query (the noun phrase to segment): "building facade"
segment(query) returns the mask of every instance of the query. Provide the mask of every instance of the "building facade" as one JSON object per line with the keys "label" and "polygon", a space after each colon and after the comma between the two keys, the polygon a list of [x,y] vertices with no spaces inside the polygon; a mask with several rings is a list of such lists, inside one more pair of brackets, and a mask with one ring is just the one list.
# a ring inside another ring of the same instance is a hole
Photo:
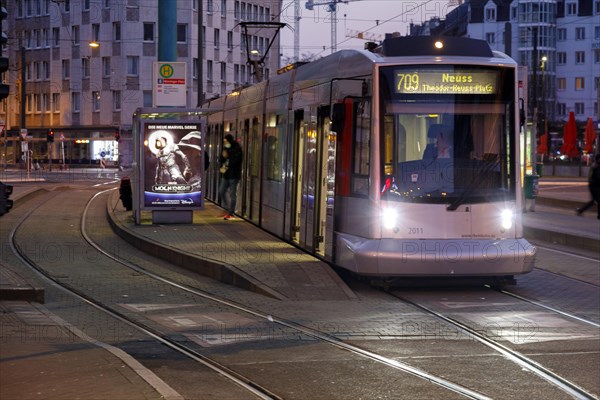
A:
{"label": "building facade", "polygon": [[412,27],[411,34],[428,34],[465,36],[486,40],[494,50],[501,51],[509,55],[528,70],[528,114],[533,116],[533,107],[537,108],[540,119],[553,123],[559,123],[566,120],[570,112],[574,112],[576,119],[582,122],[591,117],[596,121],[600,120],[599,100],[600,94],[600,0],[468,0],[447,15],[444,20],[434,19],[423,25]]}
{"label": "building facade", "polygon": [[[6,128],[6,140],[2,149],[6,163],[20,162],[22,154],[17,141],[22,128],[27,128],[33,159],[74,164],[97,163],[100,158],[127,165],[131,162],[131,129],[133,112],[140,107],[152,107],[153,63],[158,61],[158,0],[15,0],[7,2],[8,17],[3,28],[8,34],[8,44],[3,53],[9,57],[10,69],[5,80],[11,85],[11,93],[0,107],[0,117]],[[278,21],[281,9],[281,0],[188,0],[174,2],[177,6],[176,41],[178,61],[186,63],[187,107],[197,107],[200,100],[228,93],[237,87],[254,82],[253,68],[248,64],[247,49],[263,52],[271,45],[262,70],[264,78],[277,69],[279,61],[279,41],[273,29],[244,30],[240,22],[267,22]],[[55,140],[51,143],[46,140],[49,131],[53,132]],[[202,66],[198,66],[198,56],[202,52]],[[202,21],[202,31],[197,30]],[[199,82],[200,69],[203,77]]]}

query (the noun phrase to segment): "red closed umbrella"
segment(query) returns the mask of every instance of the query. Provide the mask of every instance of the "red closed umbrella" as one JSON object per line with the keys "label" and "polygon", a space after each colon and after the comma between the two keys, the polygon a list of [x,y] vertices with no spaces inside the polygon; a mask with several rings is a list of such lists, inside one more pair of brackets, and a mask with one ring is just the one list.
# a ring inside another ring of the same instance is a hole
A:
{"label": "red closed umbrella", "polygon": [[538,154],[547,155],[548,151],[548,144],[547,146],[548,140],[548,134],[547,132],[541,136],[539,144],[537,148],[537,152]]}
{"label": "red closed umbrella", "polygon": [[574,112],[570,112],[568,120],[563,129],[563,144],[561,148],[561,152],[565,155],[569,157],[576,157],[579,155],[579,151],[576,145],[577,133]]}
{"label": "red closed umbrella", "polygon": [[593,118],[589,117],[587,122],[585,130],[585,146],[584,151],[590,155],[593,151],[593,147],[595,140],[595,136],[592,119]]}

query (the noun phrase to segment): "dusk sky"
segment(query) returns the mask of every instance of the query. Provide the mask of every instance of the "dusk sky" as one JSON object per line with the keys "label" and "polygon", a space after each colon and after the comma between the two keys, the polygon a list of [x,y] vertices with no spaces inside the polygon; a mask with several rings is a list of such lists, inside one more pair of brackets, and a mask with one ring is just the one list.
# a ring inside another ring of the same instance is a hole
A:
{"label": "dusk sky", "polygon": [[[365,41],[346,37],[361,31],[373,35],[373,39],[382,38],[385,33],[398,32],[405,36],[410,22],[420,23],[433,17],[443,17],[457,5],[457,1],[419,0],[351,0],[347,3],[337,3],[337,50],[351,48],[362,49]],[[331,53],[331,15],[325,5],[315,6],[312,11],[305,8],[306,0],[301,0],[300,55],[307,54],[315,54],[319,56],[324,56]],[[286,28],[282,29],[281,53],[285,56],[293,57],[294,53],[294,0],[283,0],[281,21],[289,24],[292,29]],[[327,3],[327,0],[314,0],[314,4]]]}

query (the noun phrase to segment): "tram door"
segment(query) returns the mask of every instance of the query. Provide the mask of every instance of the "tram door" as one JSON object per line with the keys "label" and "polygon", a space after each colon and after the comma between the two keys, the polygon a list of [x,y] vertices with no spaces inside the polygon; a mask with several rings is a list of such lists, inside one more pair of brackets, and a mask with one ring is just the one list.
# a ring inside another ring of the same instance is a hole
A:
{"label": "tram door", "polygon": [[329,247],[328,254],[331,250],[330,244],[333,234],[333,209],[328,210],[328,198],[331,197],[331,208],[333,197],[333,181],[329,179],[335,175],[332,166],[335,162],[333,158],[329,164],[329,158],[332,150],[335,158],[335,140],[330,141],[328,107],[306,109],[302,112],[296,112],[295,131],[296,143],[294,156],[296,169],[295,173],[294,198],[294,212],[295,220],[292,227],[292,240],[296,241],[304,248],[322,255],[326,255],[326,247]]}

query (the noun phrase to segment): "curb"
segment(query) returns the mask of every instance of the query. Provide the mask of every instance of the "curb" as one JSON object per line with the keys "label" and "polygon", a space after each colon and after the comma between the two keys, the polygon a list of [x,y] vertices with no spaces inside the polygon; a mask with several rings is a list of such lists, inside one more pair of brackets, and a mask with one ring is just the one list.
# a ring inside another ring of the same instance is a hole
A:
{"label": "curb", "polygon": [[107,202],[107,213],[108,221],[115,233],[128,243],[140,250],[157,258],[162,259],[178,266],[224,283],[279,300],[284,300],[288,298],[277,291],[265,286],[251,276],[241,271],[234,266],[186,252],[160,243],[148,238],[138,236],[120,222],[114,213],[111,206],[111,197],[116,195],[114,193],[109,198]]}
{"label": "curb", "polygon": [[524,225],[523,228],[524,237],[529,240],[536,240],[558,244],[579,249],[600,253],[600,241],[592,238],[583,237],[561,232],[551,231],[547,230]]}

